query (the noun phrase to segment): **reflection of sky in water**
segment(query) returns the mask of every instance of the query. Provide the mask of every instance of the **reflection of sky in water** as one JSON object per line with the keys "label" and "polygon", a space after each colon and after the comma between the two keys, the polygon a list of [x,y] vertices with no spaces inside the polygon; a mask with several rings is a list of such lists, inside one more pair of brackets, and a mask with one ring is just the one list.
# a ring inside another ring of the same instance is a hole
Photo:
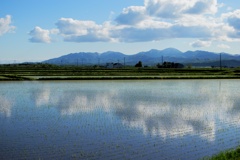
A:
{"label": "reflection of sky in water", "polygon": [[[240,108],[239,91],[240,83],[236,80],[197,80],[189,81],[178,81],[104,81],[38,82],[33,82],[0,84],[0,126],[5,127],[10,126],[15,129],[17,135],[24,135],[24,143],[31,140],[25,135],[29,131],[33,132],[31,136],[35,138],[34,143],[41,143],[45,141],[48,134],[52,135],[58,142],[53,141],[46,141],[46,143],[63,146],[67,142],[75,143],[78,139],[81,143],[96,143],[89,140],[94,139],[99,139],[95,146],[106,147],[107,141],[119,143],[123,143],[130,146],[136,145],[133,151],[138,150],[139,146],[138,142],[143,145],[152,144],[148,150],[154,149],[155,145],[169,146],[160,154],[179,154],[181,150],[171,152],[171,147],[184,146],[185,144],[194,145],[191,141],[198,141],[198,145],[204,148],[210,147],[208,143],[215,144],[214,152],[207,150],[211,154],[223,149],[222,145],[216,143],[222,143],[223,134],[229,133],[228,138],[232,136],[236,139],[240,138],[234,134],[240,132],[236,129],[240,126]],[[74,131],[74,135],[70,140],[64,141],[64,137],[68,135],[70,131]],[[9,132],[0,132],[0,136],[12,135],[14,133],[11,128]],[[114,138],[121,137],[120,130],[122,130],[121,134],[125,135],[120,141]],[[12,126],[5,120],[11,118],[13,122]],[[224,148],[234,147],[238,141]],[[191,146],[185,146],[184,150],[188,149],[194,153],[191,149]],[[129,136],[131,130],[135,133]],[[149,142],[143,142],[150,137]],[[143,139],[140,135],[144,136],[147,139]],[[6,144],[8,137],[5,137]],[[22,132],[22,128],[27,129]],[[19,139],[13,139],[15,142]],[[12,119],[16,118],[16,122]],[[80,135],[80,139],[76,137]]]}
{"label": "reflection of sky in water", "polygon": [[121,119],[123,124],[130,127],[143,129],[142,130],[144,134],[158,135],[164,138],[169,137],[177,137],[189,134],[197,135],[210,141],[215,139],[216,126],[215,126],[218,121],[223,121],[229,123],[239,123],[239,108],[238,91],[233,87],[227,83],[222,84],[211,81],[180,81],[176,83],[176,81],[171,81],[167,82],[151,82],[123,83],[112,83],[108,86],[97,88],[85,88],[80,87],[64,91],[60,94],[48,87],[47,86],[33,92],[35,102],[36,106],[47,105],[52,105],[57,108],[62,115],[72,115],[80,113],[88,113],[101,108],[108,112],[112,112]]}

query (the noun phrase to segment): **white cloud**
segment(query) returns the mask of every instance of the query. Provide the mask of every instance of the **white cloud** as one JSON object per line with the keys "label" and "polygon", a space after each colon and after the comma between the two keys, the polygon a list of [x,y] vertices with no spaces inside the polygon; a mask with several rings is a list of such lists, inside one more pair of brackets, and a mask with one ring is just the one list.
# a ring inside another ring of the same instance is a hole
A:
{"label": "white cloud", "polygon": [[97,24],[93,21],[85,21],[75,20],[71,18],[61,18],[56,24],[57,27],[59,31],[59,34],[63,36],[65,41],[80,42],[88,42],[107,41],[111,41],[111,38],[109,38],[110,25],[106,21],[104,24],[100,25]]}
{"label": "white cloud", "polygon": [[194,0],[190,2],[187,0],[178,1],[168,0],[145,0],[144,6],[132,6],[124,9],[122,13],[116,20],[117,24],[125,27],[120,28],[116,28],[111,32],[114,38],[124,42],[158,41],[163,39],[172,38],[214,38],[214,32],[216,25],[217,27],[216,21],[212,21],[211,16],[206,16],[204,15],[215,14],[217,11],[217,0],[211,0],[210,2],[206,0]]}
{"label": "white cloud", "polygon": [[79,36],[88,34],[88,30],[97,28],[98,26],[94,23],[96,22],[90,21],[83,21],[75,20],[71,18],[61,18],[56,24],[56,25],[59,30],[61,34],[66,35],[77,35]]}
{"label": "white cloud", "polygon": [[0,36],[6,33],[14,31],[15,27],[16,26],[12,26],[11,23],[12,23],[11,20],[11,16],[10,15],[6,15],[6,17],[4,18],[0,18]]}
{"label": "white cloud", "polygon": [[203,41],[200,40],[190,43],[191,46],[195,48],[208,47],[212,44],[211,43],[210,41]]}
{"label": "white cloud", "polygon": [[187,10],[186,9],[186,13],[195,14],[213,14],[217,13],[218,7],[217,0],[199,0],[197,1],[196,1],[194,5]]}
{"label": "white cloud", "polygon": [[240,10],[236,10],[235,12],[231,13],[229,17],[228,18],[228,22],[230,26],[234,27],[234,29],[239,30],[240,30]]}
{"label": "white cloud", "polygon": [[223,44],[221,44],[216,47],[220,48],[225,49],[230,49],[230,46]]}
{"label": "white cloud", "polygon": [[217,4],[217,0],[191,0],[193,1],[185,0],[178,1],[168,0],[145,0],[145,6],[147,11],[149,15],[164,18],[178,18],[184,16],[184,14],[214,14],[217,12],[218,8]]}
{"label": "white cloud", "polygon": [[[180,38],[210,39],[216,41],[231,41],[240,39],[240,10],[224,14],[221,16],[217,17],[218,8],[222,7],[225,4],[219,3],[218,5],[217,0],[191,0],[193,1],[185,0],[178,1],[170,0],[145,0],[143,6],[131,6],[124,8],[122,12],[112,21],[107,21],[101,24],[98,24],[93,21],[85,21],[69,18],[60,18],[56,24],[57,28],[52,30],[44,30],[39,27],[31,31],[33,38],[29,39],[34,42],[51,42],[49,34],[59,34],[65,41],[72,42],[130,42],[155,41],[159,41],[163,39]],[[211,41],[197,41],[190,44],[194,47],[207,47],[211,45]]]}
{"label": "white cloud", "polygon": [[156,20],[148,18],[149,19],[145,19],[145,20],[140,22],[134,26],[135,28],[144,29],[148,28],[151,29],[158,29],[163,28],[161,29],[166,28],[164,29],[172,27],[174,25],[171,23],[158,20]]}
{"label": "white cloud", "polygon": [[31,31],[30,31],[29,35],[33,37],[29,39],[30,42],[37,43],[50,43],[51,41],[50,35],[51,31],[47,30],[45,30],[37,26],[38,27],[36,27]]}
{"label": "white cloud", "polygon": [[187,0],[176,1],[168,0],[145,0],[145,5],[147,12],[150,16],[156,16],[162,18],[175,18],[179,17],[182,12],[186,9],[186,5],[190,5],[188,4],[193,2],[186,3],[185,1]]}
{"label": "white cloud", "polygon": [[146,18],[145,11],[145,7],[141,6],[130,6],[132,7],[124,8],[122,13],[116,18],[116,22],[119,24],[133,25],[138,23]]}
{"label": "white cloud", "polygon": [[222,13],[221,19],[222,17],[223,21],[225,20],[230,28],[228,29],[229,31],[227,33],[229,38],[238,39],[240,39],[240,10],[235,10],[235,11],[223,14]]}

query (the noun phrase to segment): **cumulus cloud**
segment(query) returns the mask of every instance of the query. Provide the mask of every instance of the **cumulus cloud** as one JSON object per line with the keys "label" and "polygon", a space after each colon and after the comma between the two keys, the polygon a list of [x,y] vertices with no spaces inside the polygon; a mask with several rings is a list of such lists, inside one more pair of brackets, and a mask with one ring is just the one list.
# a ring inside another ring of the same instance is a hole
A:
{"label": "cumulus cloud", "polygon": [[51,42],[50,33],[52,33],[48,30],[45,30],[37,26],[38,27],[36,27],[31,31],[30,31],[29,35],[33,37],[29,39],[30,42],[37,43],[49,43]]}
{"label": "cumulus cloud", "polygon": [[[199,0],[201,1],[196,1],[194,5],[188,9],[187,8],[186,13],[195,14],[213,14],[217,13],[218,7],[218,5],[217,0]],[[219,7],[221,7],[220,5]]]}
{"label": "cumulus cloud", "polygon": [[[47,43],[51,42],[50,34],[57,34],[64,38],[62,40],[69,42],[132,42],[155,41],[159,41],[163,39],[180,38],[186,38],[207,39],[217,41],[230,41],[234,39],[237,40],[240,38],[240,12],[239,10],[227,13],[217,17],[218,8],[222,7],[223,4],[218,4],[216,0],[191,0],[193,1],[185,0],[178,1],[170,0],[144,0],[144,4],[141,6],[131,6],[124,8],[120,14],[113,20],[104,22],[100,24],[90,20],[86,21],[69,18],[60,18],[56,23],[56,28],[54,33],[52,30],[44,30],[37,26],[30,34],[32,37],[29,41],[36,42],[43,42]],[[190,44],[194,47],[207,47],[211,45],[211,42],[201,41],[197,41]]]}
{"label": "cumulus cloud", "polygon": [[139,6],[130,6],[132,7],[124,8],[122,13],[116,18],[116,22],[119,24],[133,25],[136,24],[141,21],[145,19],[146,18],[145,11],[145,7]]}
{"label": "cumulus cloud", "polygon": [[228,23],[232,26],[237,30],[240,30],[240,16],[239,18],[237,17],[232,17],[228,19]]}
{"label": "cumulus cloud", "polygon": [[228,18],[228,22],[230,26],[231,26],[235,29],[240,31],[240,10],[237,10],[229,14]]}
{"label": "cumulus cloud", "polygon": [[10,15],[6,15],[6,17],[4,18],[0,18],[0,36],[6,33],[14,31],[15,27],[16,26],[12,26],[11,23],[12,23],[11,20],[11,16]]}
{"label": "cumulus cloud", "polygon": [[[144,6],[135,6],[124,9],[122,13],[116,20],[117,24],[129,25],[119,29],[119,27],[111,33],[116,38],[121,41],[129,42],[148,41],[156,41],[164,39],[173,38],[185,38],[216,39],[219,37],[219,33],[221,29],[222,23],[217,21],[214,14],[217,13],[219,5],[218,6],[217,0],[191,0],[193,1],[185,0],[178,1],[168,0],[144,0]],[[211,43],[206,44],[206,41],[203,45],[207,46]]]}
{"label": "cumulus cloud", "polygon": [[227,33],[229,38],[238,39],[240,38],[240,10],[235,10],[235,11],[223,14],[222,14],[221,18],[226,21],[227,21],[228,27],[229,25],[228,31]]}
{"label": "cumulus cloud", "polygon": [[111,41],[111,37],[110,39],[109,34],[110,29],[109,25],[107,22],[101,25],[96,24],[94,21],[85,21],[75,20],[71,18],[61,18],[56,24],[60,34],[63,36],[65,41],[82,42],[88,42],[107,41]]}
{"label": "cumulus cloud", "polygon": [[195,48],[208,47],[212,44],[211,43],[210,41],[203,41],[200,40],[190,43],[191,46]]}
{"label": "cumulus cloud", "polygon": [[145,6],[148,14],[152,16],[155,16],[163,18],[175,18],[179,17],[182,11],[185,10],[187,3],[183,2],[186,0],[180,1],[176,1],[158,0],[145,0]]}
{"label": "cumulus cloud", "polygon": [[217,0],[210,0],[212,1],[206,0],[191,0],[193,1],[185,0],[178,1],[168,0],[145,0],[145,5],[146,9],[150,15],[155,16],[157,16],[163,18],[176,18],[184,16],[184,14],[215,14],[217,11]]}

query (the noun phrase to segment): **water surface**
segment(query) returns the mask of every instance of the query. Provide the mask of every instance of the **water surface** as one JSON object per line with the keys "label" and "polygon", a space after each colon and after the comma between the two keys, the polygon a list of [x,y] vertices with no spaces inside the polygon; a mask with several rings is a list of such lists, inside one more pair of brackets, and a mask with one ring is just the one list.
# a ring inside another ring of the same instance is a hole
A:
{"label": "water surface", "polygon": [[186,80],[148,81],[75,81],[19,82],[0,82],[0,157],[4,159],[122,159],[197,159],[215,154],[223,150],[237,147],[240,143],[240,82],[237,80]]}

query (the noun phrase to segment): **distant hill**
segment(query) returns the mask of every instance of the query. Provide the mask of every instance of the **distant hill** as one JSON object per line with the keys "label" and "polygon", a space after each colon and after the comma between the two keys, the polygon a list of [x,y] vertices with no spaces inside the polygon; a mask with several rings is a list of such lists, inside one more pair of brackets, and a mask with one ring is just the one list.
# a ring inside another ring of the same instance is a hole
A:
{"label": "distant hill", "polygon": [[[219,66],[220,57],[220,53],[209,52],[205,51],[198,50],[196,51],[192,51],[182,52],[174,48],[169,48],[162,50],[158,50],[154,49],[144,52],[140,52],[136,54],[132,55],[128,55],[118,52],[110,51],[102,53],[92,52],[87,52],[71,53],[60,57],[47,60],[42,62],[45,63],[63,65],[104,65],[111,62],[115,63],[119,62],[120,63],[124,63],[124,61],[126,65],[135,65],[138,61],[142,61],[143,65],[148,65],[152,66],[165,61],[173,62],[177,63],[190,64],[193,66],[199,66],[203,67],[210,66]],[[221,53],[222,63],[223,66],[231,67],[235,67],[240,66],[240,55],[233,55],[226,53]]]}

